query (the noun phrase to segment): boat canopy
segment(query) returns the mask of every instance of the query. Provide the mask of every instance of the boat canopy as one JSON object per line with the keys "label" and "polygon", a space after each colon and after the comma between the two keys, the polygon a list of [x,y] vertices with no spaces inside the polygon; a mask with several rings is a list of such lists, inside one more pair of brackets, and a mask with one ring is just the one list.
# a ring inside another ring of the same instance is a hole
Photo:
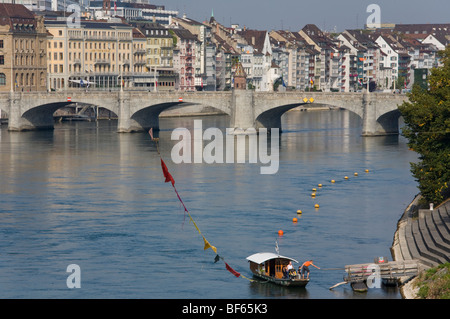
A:
{"label": "boat canopy", "polygon": [[268,260],[275,259],[287,259],[292,261],[296,263],[298,263],[298,261],[292,258],[278,255],[274,253],[268,252],[261,252],[263,253],[258,253],[248,256],[246,259],[257,264],[261,264]]}

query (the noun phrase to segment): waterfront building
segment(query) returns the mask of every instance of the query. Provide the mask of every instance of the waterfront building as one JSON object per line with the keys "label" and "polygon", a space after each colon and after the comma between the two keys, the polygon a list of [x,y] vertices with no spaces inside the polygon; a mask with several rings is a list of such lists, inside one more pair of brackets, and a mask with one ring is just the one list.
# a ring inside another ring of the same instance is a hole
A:
{"label": "waterfront building", "polygon": [[363,59],[362,51],[359,57],[359,43],[351,38],[350,35],[344,32],[338,35],[336,39],[340,41],[340,45],[345,47],[347,49],[344,56],[343,65],[345,65],[346,70],[344,74],[342,75],[345,80],[342,87],[341,86],[341,91],[346,92],[356,92],[359,86],[358,75],[358,66],[360,66],[360,72],[362,77],[363,71],[363,63],[358,63],[359,58]]}
{"label": "waterfront building", "polygon": [[[387,50],[395,51],[397,55],[397,60],[386,52],[385,59],[379,66],[385,69],[389,68],[388,64],[392,63],[398,65],[392,69],[392,78],[405,78],[408,90],[413,87],[415,70],[429,69],[433,67],[439,66],[440,61],[437,55],[438,51],[444,49],[446,45],[450,44],[450,24],[394,24],[389,28],[372,30],[369,34],[373,38],[377,38],[378,42],[385,45],[384,52]],[[418,72],[421,74],[428,72]],[[394,61],[390,62],[391,57]],[[404,88],[404,83],[401,87]]]}
{"label": "waterfront building", "polygon": [[[92,87],[107,89],[122,87],[128,87],[141,86],[149,80],[150,75],[143,66],[143,58],[144,42],[141,37],[134,31],[132,26],[121,22],[89,21],[82,20],[79,26],[68,27],[66,20],[45,20],[45,26],[52,37],[48,42],[48,53],[47,57],[48,71],[48,87],[55,90],[64,89],[73,86],[80,86],[70,80],[87,80],[95,83]],[[142,79],[147,76],[147,80]]]}
{"label": "waterfront building", "polygon": [[146,57],[147,49],[146,51],[147,40],[145,35],[137,28],[133,28],[133,38],[132,42],[133,50],[133,59],[132,70],[130,70],[131,74],[122,74],[124,78],[128,76],[132,78],[132,87],[152,87],[155,82],[155,72],[150,72],[146,65],[147,65],[147,61]]}
{"label": "waterfront building", "polygon": [[272,32],[271,34],[276,41],[278,46],[283,46],[288,55],[288,60],[287,81],[286,85],[297,90],[308,91],[314,89],[316,81],[320,81],[320,51],[315,50],[313,45],[307,43],[305,39],[298,34],[300,33],[281,30],[280,31]]}
{"label": "waterfront building", "polygon": [[431,34],[426,37],[421,43],[426,44],[430,44],[435,46],[437,50],[444,50],[446,46],[450,45],[450,26],[447,32],[440,32],[435,34]]}
{"label": "waterfront building", "polygon": [[175,89],[175,80],[176,76],[174,72],[173,63],[173,40],[171,32],[164,26],[156,22],[150,22],[143,21],[139,22],[132,22],[141,32],[146,38],[146,66],[148,70],[154,72],[157,78],[153,86],[159,90],[171,90]]}
{"label": "waterfront building", "polygon": [[47,72],[46,58],[47,52],[47,33],[44,26],[44,19],[41,17],[37,17],[23,5],[17,4],[0,3],[0,91],[45,91],[47,88],[46,84]]}
{"label": "waterfront building", "polygon": [[194,65],[195,73],[195,86],[207,91],[216,91],[216,47],[212,40],[212,28],[206,24],[187,18],[185,15],[181,18],[172,18],[173,22],[178,26],[188,30],[197,37],[196,47],[195,67]]}
{"label": "waterfront building", "polygon": [[307,24],[303,29],[298,32],[305,40],[308,44],[313,46],[315,50],[320,52],[320,58],[317,58],[315,62],[320,64],[320,73],[315,73],[316,79],[314,82],[314,87],[323,91],[329,91],[332,89],[338,89],[339,67],[339,63],[340,55],[336,48],[335,43],[329,38],[314,24]]}
{"label": "waterfront building", "polygon": [[381,65],[385,68],[389,67],[392,68],[392,73],[395,78],[398,78],[398,67],[399,55],[398,51],[400,47],[398,42],[393,39],[390,35],[384,34],[386,35],[381,35],[377,37],[376,42],[379,46],[382,52],[383,52],[383,56],[381,61]]}
{"label": "waterfront building", "polygon": [[[356,57],[356,70],[357,76],[354,83],[357,81],[358,90],[363,88],[367,88],[368,81],[377,83],[379,80],[378,72],[381,65],[383,68],[389,67],[393,69],[397,67],[396,62],[394,66],[383,64],[387,62],[387,54],[380,50],[380,46],[366,33],[361,30],[346,30],[337,38],[343,41],[346,46],[352,47],[357,50]],[[396,77],[396,73],[394,74],[392,80]]]}
{"label": "waterfront building", "polygon": [[279,66],[272,65],[272,49],[268,32],[266,31],[244,29],[236,33],[246,41],[246,45],[238,44],[241,49],[241,59],[242,65],[247,76],[247,82],[257,91],[273,91],[273,83],[278,79],[275,78],[275,71],[271,69]]}
{"label": "waterfront building", "polygon": [[280,66],[280,71],[285,84],[288,88],[301,89],[300,80],[304,71],[300,68],[304,66],[304,57],[301,57],[301,50],[299,50],[302,44],[300,40],[300,35],[284,30],[280,30],[276,31],[271,31],[269,34],[271,41],[274,62]]}
{"label": "waterfront building", "polygon": [[[48,9],[48,5],[45,6],[45,10],[52,11],[56,11],[63,12],[67,11],[68,7],[72,5],[79,5],[83,12],[84,11],[88,4],[88,0],[38,0],[38,3],[42,1],[49,2],[50,6]],[[44,9],[39,9],[42,10]]]}
{"label": "waterfront building", "polygon": [[105,18],[111,16],[117,16],[122,17],[127,20],[139,20],[154,21],[163,25],[170,25],[172,18],[178,16],[178,11],[174,10],[168,10],[162,5],[152,5],[147,2],[137,1],[111,1],[109,10],[104,9],[102,0],[98,1],[90,1],[88,9],[96,19]]}
{"label": "waterfront building", "polygon": [[175,38],[176,46],[174,49],[174,66],[175,74],[177,74],[176,89],[183,91],[196,91],[195,80],[195,71],[196,49],[197,37],[188,30],[184,29],[170,29],[171,33]]}
{"label": "waterfront building", "polygon": [[216,90],[229,90],[232,86],[232,59],[238,56],[236,49],[236,41],[233,37],[233,29],[224,26],[217,22],[213,16],[211,16],[210,21],[206,21],[203,23],[211,28],[211,39],[216,48]]}
{"label": "waterfront building", "polygon": [[51,10],[52,8],[52,1],[56,1],[54,0],[1,0],[1,3],[18,4],[24,5],[28,10],[33,11],[38,11]]}

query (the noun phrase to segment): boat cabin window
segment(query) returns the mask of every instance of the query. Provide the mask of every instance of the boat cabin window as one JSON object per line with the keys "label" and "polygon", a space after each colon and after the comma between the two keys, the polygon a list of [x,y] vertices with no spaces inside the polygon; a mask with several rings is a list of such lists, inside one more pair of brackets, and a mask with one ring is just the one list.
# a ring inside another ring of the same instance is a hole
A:
{"label": "boat cabin window", "polygon": [[266,275],[269,276],[277,278],[283,278],[283,268],[289,264],[289,260],[285,259],[273,259],[265,262],[265,267]]}

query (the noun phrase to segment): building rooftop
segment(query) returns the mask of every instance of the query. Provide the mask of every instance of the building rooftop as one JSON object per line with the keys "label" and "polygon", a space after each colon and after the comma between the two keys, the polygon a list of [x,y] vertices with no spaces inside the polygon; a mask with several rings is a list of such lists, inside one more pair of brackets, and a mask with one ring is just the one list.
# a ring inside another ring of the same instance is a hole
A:
{"label": "building rooftop", "polygon": [[19,4],[0,3],[0,25],[9,25],[11,30],[16,26],[27,27],[30,25],[32,25],[34,29],[36,26],[36,20],[34,14],[24,6]]}

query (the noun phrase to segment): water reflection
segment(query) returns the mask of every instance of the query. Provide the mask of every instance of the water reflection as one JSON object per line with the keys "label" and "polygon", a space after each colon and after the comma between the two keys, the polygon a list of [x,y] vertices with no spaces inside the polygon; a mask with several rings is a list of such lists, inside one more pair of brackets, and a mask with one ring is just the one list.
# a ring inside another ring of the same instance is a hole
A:
{"label": "water reflection", "polygon": [[286,287],[273,284],[269,282],[256,281],[249,284],[249,290],[250,294],[256,298],[276,298],[299,299],[308,299],[310,296],[306,287]]}
{"label": "water reflection", "polygon": [[[54,131],[28,132],[17,133],[1,128],[0,143],[0,235],[0,281],[6,289],[0,290],[0,297],[43,298],[243,298],[400,298],[397,290],[373,289],[365,294],[356,294],[348,287],[340,287],[332,291],[327,288],[342,280],[342,271],[314,271],[312,280],[305,289],[286,288],[267,283],[254,283],[234,278],[220,264],[214,264],[211,250],[203,251],[203,242],[185,216],[170,184],[164,183],[158,153],[148,134],[117,134],[117,121],[102,121],[95,123],[79,122],[56,124]],[[283,132],[280,137],[280,167],[276,175],[260,175],[260,164],[239,163],[227,164],[176,164],[171,161],[171,150],[177,142],[171,140],[172,130],[180,127],[193,128],[193,118],[165,118],[160,120],[161,129],[159,133],[161,153],[176,181],[177,189],[201,229],[235,269],[250,277],[246,257],[259,251],[273,251],[277,239],[282,254],[301,260],[312,258],[322,268],[341,268],[347,264],[369,262],[376,256],[388,256],[398,218],[417,191],[409,170],[409,162],[416,158],[401,136],[368,138],[360,136],[360,119],[348,111],[306,112],[290,111],[282,117]],[[84,284],[80,291],[69,291],[65,285],[65,266],[78,262],[82,268]],[[203,128],[218,127],[224,132],[230,120],[225,116],[202,117]],[[311,198],[311,191],[319,182],[324,184],[315,198]],[[298,209],[304,211],[297,223],[292,223]],[[282,228],[286,234],[279,239],[276,232]],[[361,174],[357,177],[351,176],[356,170]],[[320,209],[314,209],[314,203],[320,203]],[[167,269],[174,267],[177,271],[168,273]]]}

